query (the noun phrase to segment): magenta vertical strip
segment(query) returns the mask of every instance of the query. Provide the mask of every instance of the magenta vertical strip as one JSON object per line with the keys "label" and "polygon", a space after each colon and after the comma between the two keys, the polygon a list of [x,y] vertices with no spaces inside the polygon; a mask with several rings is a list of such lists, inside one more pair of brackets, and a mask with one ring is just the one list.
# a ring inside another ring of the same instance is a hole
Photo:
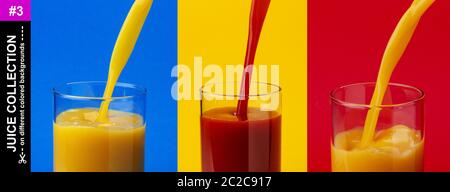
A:
{"label": "magenta vertical strip", "polygon": [[0,3],[0,21],[30,21],[31,19],[31,0],[1,0]]}

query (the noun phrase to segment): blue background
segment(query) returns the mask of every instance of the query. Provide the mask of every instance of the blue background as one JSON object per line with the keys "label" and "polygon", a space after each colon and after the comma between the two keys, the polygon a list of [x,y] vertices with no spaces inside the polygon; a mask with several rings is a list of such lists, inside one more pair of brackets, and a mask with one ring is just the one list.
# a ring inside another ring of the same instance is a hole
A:
{"label": "blue background", "polygon": [[[134,1],[130,0],[113,1],[109,0],[53,0],[39,1],[32,1],[32,99],[32,131],[31,135],[32,141],[32,171],[37,172],[52,171],[53,163],[53,133],[52,128],[53,106],[52,87],[61,83],[77,81],[106,80],[110,57],[118,34],[129,9]],[[171,68],[177,64],[177,0],[158,0],[154,2],[134,51],[119,80],[125,82],[141,85],[148,89],[147,108],[146,157],[146,171],[177,171],[177,105],[171,96],[171,86],[177,80],[171,77]]]}

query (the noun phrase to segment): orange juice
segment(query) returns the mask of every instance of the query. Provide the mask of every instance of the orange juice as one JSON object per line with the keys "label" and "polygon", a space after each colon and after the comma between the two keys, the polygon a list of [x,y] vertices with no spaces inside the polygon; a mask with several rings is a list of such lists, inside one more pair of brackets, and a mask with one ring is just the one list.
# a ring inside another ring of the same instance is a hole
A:
{"label": "orange juice", "polygon": [[144,155],[145,125],[143,125],[143,119],[141,116],[131,113],[109,110],[109,123],[98,123],[96,120],[99,114],[98,109],[92,108],[84,108],[70,110],[60,113],[54,123],[54,171],[59,172],[123,172],[144,171]]}
{"label": "orange juice", "polygon": [[334,139],[334,146],[332,146],[332,170],[336,172],[408,172],[423,171],[423,152],[424,144],[421,132],[415,130],[403,125],[397,125],[391,128],[379,131],[376,135],[371,146],[364,148],[360,148],[359,145],[363,132],[362,128],[356,128],[352,130],[342,132],[336,135]]}
{"label": "orange juice", "polygon": [[107,117],[108,109],[114,90],[114,88],[123,69],[127,63],[130,56],[134,48],[148,14],[152,5],[153,0],[135,0],[122,26],[121,30],[117,39],[111,56],[110,65],[108,73],[108,79],[107,84],[105,88],[103,98],[105,99],[102,103],[99,110],[100,112],[97,121],[102,122],[106,122],[108,121]]}
{"label": "orange juice", "polygon": [[381,106],[392,74],[398,62],[404,53],[409,43],[422,16],[436,0],[414,0],[410,7],[403,16],[398,24],[391,37],[384,53],[378,74],[375,90],[372,97],[370,105],[371,107],[367,114],[362,139],[360,145],[362,147],[368,147],[372,141],[373,138],[376,133],[376,126],[380,111],[381,110],[379,106]]}
{"label": "orange juice", "polygon": [[435,0],[415,0],[401,19],[391,37],[384,53],[379,72],[375,88],[366,117],[364,127],[339,133],[334,138],[334,145],[332,145],[332,171],[423,171],[423,143],[422,136],[415,129],[400,125],[377,132],[377,124],[386,91],[392,74],[398,62],[401,58],[409,43],[422,16]]}
{"label": "orange juice", "polygon": [[153,2],[153,0],[135,0],[124,22],[118,37],[111,57],[107,83],[104,92],[101,105],[99,109],[85,108],[69,110],[59,114],[54,123],[54,171],[71,172],[71,171],[82,172],[103,172],[110,171],[119,172],[144,171],[144,155],[145,129],[143,125],[143,118],[136,114],[109,110],[109,106],[112,100],[113,92],[122,71],[126,64],[133,50]]}

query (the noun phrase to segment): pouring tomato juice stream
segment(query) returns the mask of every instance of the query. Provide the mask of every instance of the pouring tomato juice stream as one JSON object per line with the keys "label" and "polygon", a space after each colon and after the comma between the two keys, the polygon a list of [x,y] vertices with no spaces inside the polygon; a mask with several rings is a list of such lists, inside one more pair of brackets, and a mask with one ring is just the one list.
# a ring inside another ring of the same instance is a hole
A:
{"label": "pouring tomato juice stream", "polygon": [[252,69],[260,36],[263,26],[270,4],[270,0],[252,0],[247,48],[241,85],[241,90],[239,96],[238,107],[231,107],[213,108],[203,113],[201,118],[202,136],[202,161],[203,171],[210,172],[228,172],[232,171],[237,172],[257,172],[280,171],[281,141],[281,114],[275,111],[264,111],[257,107],[248,107]]}

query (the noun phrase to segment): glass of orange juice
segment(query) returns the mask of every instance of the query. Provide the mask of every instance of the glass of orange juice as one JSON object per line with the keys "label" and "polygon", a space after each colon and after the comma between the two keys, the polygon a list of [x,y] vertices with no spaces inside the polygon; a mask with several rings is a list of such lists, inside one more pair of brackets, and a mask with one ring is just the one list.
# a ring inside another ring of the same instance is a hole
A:
{"label": "glass of orange juice", "polygon": [[117,83],[113,96],[110,100],[110,107],[108,113],[108,121],[101,123],[97,121],[99,107],[104,100],[103,93],[106,83],[104,82],[76,82],[64,84],[53,89],[54,101],[54,117],[53,121],[54,151],[54,172],[137,172],[144,171],[144,154],[145,132],[146,89],[135,85],[123,83]]}
{"label": "glass of orange juice", "polygon": [[332,171],[339,172],[416,172],[423,171],[424,127],[424,92],[417,88],[405,85],[392,83],[388,85],[382,106],[379,106],[380,113],[378,118],[375,136],[369,145],[364,147],[360,146],[361,137],[364,131],[364,125],[367,113],[370,108],[370,103],[375,86],[375,83],[358,83],[337,88],[331,92],[333,136],[331,144],[332,167]]}

